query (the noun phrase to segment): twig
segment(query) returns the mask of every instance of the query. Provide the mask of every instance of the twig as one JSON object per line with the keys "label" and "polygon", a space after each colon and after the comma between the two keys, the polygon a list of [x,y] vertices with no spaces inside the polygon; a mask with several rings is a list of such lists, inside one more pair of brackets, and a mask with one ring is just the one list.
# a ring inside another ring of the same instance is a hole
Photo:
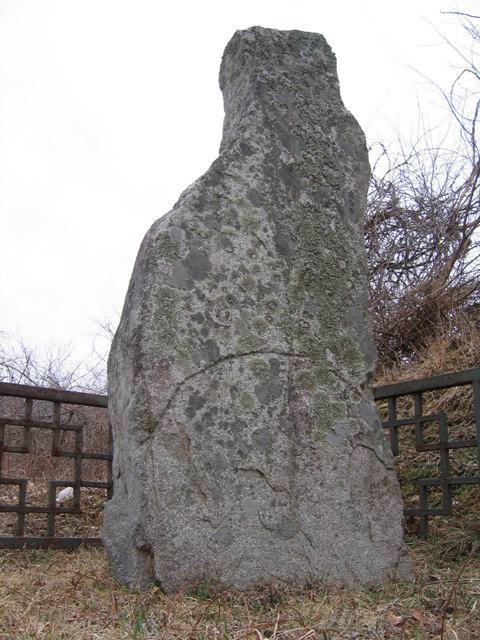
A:
{"label": "twig", "polygon": [[[472,558],[475,554],[480,548],[480,542],[474,548],[462,566],[457,576],[451,589],[447,600],[445,604],[443,613],[442,617],[442,621],[440,635],[440,640],[443,640],[444,634],[444,630],[445,622],[447,611],[451,601],[453,595],[455,598],[455,605],[456,605],[456,587],[459,580],[463,572]],[[454,617],[455,617],[456,606],[455,606]]]}

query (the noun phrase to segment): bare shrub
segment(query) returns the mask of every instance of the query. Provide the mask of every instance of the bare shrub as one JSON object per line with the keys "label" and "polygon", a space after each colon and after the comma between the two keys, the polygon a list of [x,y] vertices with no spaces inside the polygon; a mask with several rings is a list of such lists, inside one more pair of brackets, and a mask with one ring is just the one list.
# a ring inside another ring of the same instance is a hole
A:
{"label": "bare shrub", "polygon": [[375,336],[380,358],[381,371],[397,362],[413,362],[441,336],[459,336],[465,329],[464,318],[475,313],[479,306],[480,264],[480,157],[477,135],[477,126],[479,117],[480,75],[478,71],[480,58],[480,30],[473,18],[456,13],[472,44],[467,57],[463,49],[452,44],[452,48],[461,59],[463,67],[448,93],[441,91],[451,115],[449,127],[442,139],[438,142],[433,131],[424,128],[413,142],[399,136],[395,149],[379,144],[369,195],[365,232]]}

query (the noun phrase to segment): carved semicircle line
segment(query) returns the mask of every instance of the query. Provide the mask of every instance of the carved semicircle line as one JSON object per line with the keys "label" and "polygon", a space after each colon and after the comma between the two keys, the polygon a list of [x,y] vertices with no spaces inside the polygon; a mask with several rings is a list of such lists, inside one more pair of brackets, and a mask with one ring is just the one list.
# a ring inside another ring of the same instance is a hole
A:
{"label": "carved semicircle line", "polygon": [[304,358],[306,357],[296,353],[294,353],[279,351],[271,351],[256,350],[237,354],[229,354],[221,357],[201,368],[202,369],[191,374],[178,383],[165,406],[163,410],[159,415],[157,420],[160,420],[166,414],[175,398],[185,384],[191,380],[218,365],[230,360],[244,358],[256,355],[271,356],[279,356],[289,358]]}

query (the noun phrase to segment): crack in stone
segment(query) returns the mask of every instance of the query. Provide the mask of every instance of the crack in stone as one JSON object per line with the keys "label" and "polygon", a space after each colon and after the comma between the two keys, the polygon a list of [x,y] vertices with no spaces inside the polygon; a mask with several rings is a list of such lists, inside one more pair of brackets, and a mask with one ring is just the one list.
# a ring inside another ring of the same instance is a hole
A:
{"label": "crack in stone", "polygon": [[273,482],[265,473],[258,469],[249,467],[250,468],[246,468],[236,467],[235,472],[241,471],[246,472],[252,472],[257,474],[261,476],[272,490],[278,492],[282,492],[287,493],[289,496],[290,494],[287,488],[281,487],[276,486]]}
{"label": "crack in stone", "polygon": [[[153,448],[149,448],[150,461],[151,469],[153,474],[155,467],[153,456]],[[158,504],[159,502],[159,497],[157,489],[157,482],[153,482],[153,488],[155,496],[156,503]]]}
{"label": "crack in stone", "polygon": [[202,485],[201,476],[190,453],[190,447],[191,439],[180,426],[178,422],[175,422],[178,433],[182,437],[184,442],[187,445],[182,447],[183,452],[189,463],[195,472],[195,478],[194,483],[196,487],[206,502],[208,501],[208,496],[205,492]]}
{"label": "crack in stone", "polygon": [[380,457],[377,452],[374,448],[369,446],[364,443],[358,443],[353,447],[353,451],[354,451],[359,447],[360,447],[364,448],[373,453],[379,462],[383,465],[385,465],[385,460]]}
{"label": "crack in stone", "polygon": [[[314,548],[315,550],[315,546],[310,538],[307,534],[302,528],[301,530],[300,528],[299,533],[303,535],[313,550]],[[309,562],[310,562],[310,559],[306,556]]]}
{"label": "crack in stone", "polygon": [[270,249],[264,241],[255,231],[251,231],[252,235],[257,239],[267,252],[270,258],[271,257],[277,257]]}
{"label": "crack in stone", "polygon": [[233,179],[236,179],[236,176],[233,174],[229,173],[226,171],[215,167],[214,169],[213,167],[213,172],[218,174],[220,175],[224,175]]}
{"label": "crack in stone", "polygon": [[[300,542],[300,546],[302,554],[308,565],[313,576],[314,574],[315,576],[315,568],[312,562],[312,560],[310,556],[301,543]],[[310,545],[312,549],[316,550],[315,549],[315,548],[308,536],[306,535],[304,531],[299,531],[299,533],[303,534],[306,539]]]}
{"label": "crack in stone", "polygon": [[276,527],[274,525],[272,526],[267,525],[262,518],[260,512],[258,515],[258,518],[261,524],[267,531],[271,531],[274,532],[276,531]]}

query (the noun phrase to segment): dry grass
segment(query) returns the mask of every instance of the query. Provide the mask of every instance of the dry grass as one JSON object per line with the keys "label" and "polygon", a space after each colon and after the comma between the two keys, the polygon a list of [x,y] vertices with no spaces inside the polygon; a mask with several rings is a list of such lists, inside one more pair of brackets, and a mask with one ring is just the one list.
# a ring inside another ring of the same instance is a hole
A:
{"label": "dry grass", "polygon": [[443,631],[443,640],[472,640],[480,638],[480,555],[478,551],[470,560],[456,585],[453,598],[452,588],[466,557],[442,556],[442,545],[415,542],[410,546],[416,568],[416,583],[392,583],[356,590],[325,584],[307,585],[303,588],[264,588],[242,594],[232,590],[214,592],[205,584],[192,587],[173,597],[165,595],[157,587],[141,594],[129,592],[111,577],[103,549],[80,548],[77,552],[51,551],[0,551],[0,640],[22,640],[26,638],[87,640],[136,638],[196,640],[214,638],[221,640],[262,639],[288,640],[407,639],[440,639]]}
{"label": "dry grass", "polygon": [[[28,448],[28,453],[4,452],[2,458],[2,476],[26,478],[33,482],[47,482],[52,479],[65,480],[73,478],[73,458],[52,457],[53,425],[53,405],[51,401],[34,400],[31,418],[43,427],[32,427],[27,431],[21,426],[7,423],[4,429],[4,445]],[[75,450],[76,431],[71,428],[71,424],[82,431],[82,451],[93,453],[103,453],[108,451],[109,437],[109,426],[107,412],[104,408],[65,404],[61,405],[60,421],[61,425],[58,446],[62,452]],[[20,398],[0,396],[0,416],[16,419],[25,419],[25,400]],[[98,460],[83,460],[82,476],[83,480],[93,480],[104,479],[106,472],[106,462]]]}
{"label": "dry grass", "polygon": [[[55,535],[61,537],[80,537],[84,538],[100,536],[103,522],[103,509],[106,499],[106,489],[81,488],[81,513],[57,513],[55,521]],[[36,484],[28,481],[27,490],[27,505],[47,507],[48,503],[48,481],[37,480]],[[28,513],[25,518],[25,525],[24,536],[47,536],[47,513]],[[17,513],[0,512],[0,536],[17,536]],[[16,505],[18,501],[18,487],[14,485],[0,485],[0,503],[7,505]],[[60,506],[71,507],[74,501],[70,500]]]}
{"label": "dry grass", "polygon": [[[437,329],[435,336],[426,341],[426,347],[417,353],[417,358],[409,363],[403,360],[378,368],[376,382],[377,386],[422,378],[477,367],[480,361],[480,326],[476,314],[470,317],[457,314],[454,323],[445,323]],[[429,517],[429,528],[433,539],[440,540],[447,548],[451,539],[450,554],[467,551],[480,539],[480,485],[457,485],[452,488],[454,515],[447,518]],[[399,439],[400,455],[395,458],[396,471],[401,485],[405,508],[418,508],[418,482],[420,478],[440,477],[440,455],[438,451],[416,452],[414,426],[400,428]],[[438,391],[423,393],[423,415],[447,413],[449,440],[473,440],[477,438],[472,386],[468,385]],[[450,476],[479,476],[477,447],[449,449]],[[405,396],[398,399],[397,406],[398,417],[404,418],[414,416],[414,396]],[[433,421],[424,428],[425,442],[439,442],[439,422]],[[430,487],[429,492],[429,507],[442,507],[441,487]],[[418,532],[418,518],[408,518],[405,523],[407,531],[415,536]],[[382,419],[387,419],[387,402],[380,404]]]}
{"label": "dry grass", "polygon": [[454,317],[454,321],[442,323],[433,334],[424,338],[425,347],[416,351],[416,356],[410,361],[406,361],[400,358],[393,361],[380,361],[377,370],[375,385],[392,384],[407,380],[412,380],[471,368],[479,366],[480,360],[480,324],[476,308],[474,313],[468,315],[457,313]]}

